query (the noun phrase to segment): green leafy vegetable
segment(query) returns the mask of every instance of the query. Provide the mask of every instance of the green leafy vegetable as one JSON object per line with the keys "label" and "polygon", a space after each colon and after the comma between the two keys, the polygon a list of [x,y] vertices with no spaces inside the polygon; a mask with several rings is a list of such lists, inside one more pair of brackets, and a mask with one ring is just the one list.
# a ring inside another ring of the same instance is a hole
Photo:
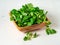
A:
{"label": "green leafy vegetable", "polygon": [[38,8],[40,7],[35,7],[30,3],[28,4],[22,5],[22,8],[15,10],[17,9],[12,9],[10,13],[11,14],[10,19],[11,20],[13,21],[14,20],[19,27],[30,26],[35,24],[39,24],[45,21],[46,21],[46,17],[47,11],[45,12],[44,10],[40,9]]}
{"label": "green leafy vegetable", "polygon": [[25,35],[24,40],[25,41],[29,40],[28,39]]}
{"label": "green leafy vegetable", "polygon": [[37,33],[34,33],[33,37],[35,38],[38,37]]}
{"label": "green leafy vegetable", "polygon": [[35,38],[39,35],[36,33],[34,33],[34,34],[30,32],[27,32],[26,35],[23,40],[25,41],[30,40],[33,38]]}
{"label": "green leafy vegetable", "polygon": [[57,32],[53,29],[52,29],[48,26],[47,25],[46,32],[48,35],[51,34],[55,34]]}
{"label": "green leafy vegetable", "polygon": [[24,36],[24,41],[31,40],[33,34],[31,32],[27,32],[25,38]]}

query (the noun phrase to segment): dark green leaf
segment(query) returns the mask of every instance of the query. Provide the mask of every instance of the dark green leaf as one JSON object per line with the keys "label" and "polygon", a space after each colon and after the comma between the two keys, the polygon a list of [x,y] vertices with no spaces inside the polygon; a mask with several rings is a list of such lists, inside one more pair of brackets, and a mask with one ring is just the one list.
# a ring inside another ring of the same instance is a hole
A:
{"label": "dark green leaf", "polygon": [[46,30],[46,32],[49,36],[49,30]]}
{"label": "dark green leaf", "polygon": [[29,39],[25,36],[23,40],[26,41]]}
{"label": "dark green leaf", "polygon": [[25,36],[24,39],[24,41],[31,40],[31,37],[29,36]]}
{"label": "dark green leaf", "polygon": [[48,26],[47,25],[46,32],[48,35],[51,34],[55,34],[57,32],[53,29],[52,29]]}
{"label": "dark green leaf", "polygon": [[52,34],[55,34],[57,32],[53,29],[51,29]]}
{"label": "dark green leaf", "polygon": [[37,33],[34,33],[33,38],[34,38],[38,37]]}

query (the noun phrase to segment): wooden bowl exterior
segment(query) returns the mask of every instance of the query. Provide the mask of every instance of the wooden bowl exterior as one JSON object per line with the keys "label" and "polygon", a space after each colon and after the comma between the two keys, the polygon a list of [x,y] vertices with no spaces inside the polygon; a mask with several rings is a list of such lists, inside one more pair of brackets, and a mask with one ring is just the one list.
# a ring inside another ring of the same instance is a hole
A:
{"label": "wooden bowl exterior", "polygon": [[43,28],[46,24],[45,22],[44,22],[40,24],[35,24],[31,26],[20,27],[14,22],[13,22],[17,28],[19,30],[23,32],[28,32],[32,31]]}

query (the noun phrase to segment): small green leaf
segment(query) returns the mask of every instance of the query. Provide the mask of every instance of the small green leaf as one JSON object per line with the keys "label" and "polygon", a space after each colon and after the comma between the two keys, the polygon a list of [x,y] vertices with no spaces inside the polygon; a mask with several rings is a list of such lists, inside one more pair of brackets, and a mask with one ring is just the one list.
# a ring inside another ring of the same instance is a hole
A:
{"label": "small green leaf", "polygon": [[45,15],[49,12],[47,11],[46,11]]}
{"label": "small green leaf", "polygon": [[46,26],[50,25],[52,23],[49,21],[44,21],[46,22]]}
{"label": "small green leaf", "polygon": [[10,17],[10,21],[14,20],[14,18],[12,17]]}
{"label": "small green leaf", "polygon": [[27,26],[31,26],[33,24],[30,22],[28,22]]}
{"label": "small green leaf", "polygon": [[33,35],[32,32],[27,32],[26,35],[28,36],[32,36]]}
{"label": "small green leaf", "polygon": [[24,41],[31,40],[31,37],[29,36],[25,36],[24,39]]}
{"label": "small green leaf", "polygon": [[32,36],[32,33],[31,32],[27,32],[25,38],[24,36],[24,41],[31,40]]}
{"label": "small green leaf", "polygon": [[32,32],[27,32],[25,38],[24,36],[24,41],[31,40],[33,38],[39,37],[38,36],[38,34],[36,33],[33,34]]}
{"label": "small green leaf", "polygon": [[51,34],[55,34],[57,32],[53,29],[52,29],[48,26],[47,25],[46,32],[48,35]]}
{"label": "small green leaf", "polygon": [[49,30],[46,30],[46,32],[49,36]]}
{"label": "small green leaf", "polygon": [[34,33],[33,38],[34,38],[38,37],[37,33]]}
{"label": "small green leaf", "polygon": [[52,34],[55,34],[56,32],[56,30],[55,29],[51,29]]}
{"label": "small green leaf", "polygon": [[40,24],[42,21],[43,20],[37,19],[37,24]]}
{"label": "small green leaf", "polygon": [[30,2],[28,5],[27,3],[27,7],[30,9],[34,7],[33,6]]}
{"label": "small green leaf", "polygon": [[28,40],[26,36],[25,36],[23,40],[26,41]]}
{"label": "small green leaf", "polygon": [[14,9],[9,13],[14,14],[18,13],[19,12],[15,9]]}

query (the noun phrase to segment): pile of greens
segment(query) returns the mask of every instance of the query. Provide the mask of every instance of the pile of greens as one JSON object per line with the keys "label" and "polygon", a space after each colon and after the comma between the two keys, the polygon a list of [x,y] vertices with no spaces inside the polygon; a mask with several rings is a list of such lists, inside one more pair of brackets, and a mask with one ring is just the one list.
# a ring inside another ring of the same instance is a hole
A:
{"label": "pile of greens", "polygon": [[[57,32],[55,30],[50,28],[49,26],[51,23],[52,22],[48,21],[46,17],[47,11],[46,12],[42,9],[37,8],[39,7],[35,7],[30,3],[28,4],[26,4],[21,7],[23,8],[17,9],[19,10],[14,9],[10,11],[10,20],[12,20],[16,22],[16,23],[19,27],[30,26],[35,24],[39,24],[43,22],[47,23],[46,24],[46,32],[48,35],[51,34],[55,34]],[[27,32],[26,36],[24,38],[25,42],[26,40],[30,40],[32,37],[33,36],[35,38],[38,36],[37,33],[33,34],[31,32]]]}
{"label": "pile of greens", "polygon": [[46,18],[47,10],[46,12],[42,9],[37,8],[39,7],[35,7],[30,3],[28,4],[26,4],[22,6],[23,7],[17,10],[15,9],[11,10],[10,15],[11,13],[11,15],[10,19],[15,21],[18,26],[22,27],[26,26],[30,26],[34,24],[39,24],[45,21],[47,21]]}

